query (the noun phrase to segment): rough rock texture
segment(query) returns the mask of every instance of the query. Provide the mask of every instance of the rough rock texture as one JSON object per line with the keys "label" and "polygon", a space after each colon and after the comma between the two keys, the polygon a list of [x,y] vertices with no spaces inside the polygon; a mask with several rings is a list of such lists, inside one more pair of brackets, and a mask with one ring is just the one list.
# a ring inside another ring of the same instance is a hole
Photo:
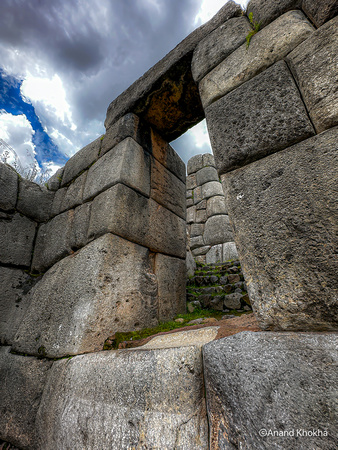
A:
{"label": "rough rock texture", "polygon": [[193,125],[199,122],[204,116],[197,87],[192,77],[190,65],[191,66],[192,53],[198,43],[213,30],[232,17],[239,16],[242,12],[240,6],[231,1],[226,4],[211,20],[194,31],[174,49],[140,78],[109,105],[105,124],[106,130],[122,116],[129,112],[132,112],[139,115],[154,128],[158,130],[166,140],[171,141],[177,138]]}
{"label": "rough rock texture", "polygon": [[277,0],[279,1],[271,0],[250,0],[247,6],[246,15],[253,14],[253,20],[259,23],[261,28],[265,27],[265,26],[276,19],[283,14],[291,10],[300,9],[302,0]]}
{"label": "rough rock texture", "polygon": [[47,188],[25,179],[20,179],[17,206],[17,210],[27,216],[38,222],[43,222],[49,219],[52,205],[54,197],[54,193],[47,190]]}
{"label": "rough rock texture", "polygon": [[131,138],[127,138],[116,146],[102,157],[89,169],[84,192],[84,201],[94,197],[101,192],[118,183],[123,183],[139,191],[148,197],[150,193],[150,160],[149,156],[138,143]]}
{"label": "rough rock texture", "polygon": [[197,155],[196,155],[189,159],[188,163],[187,164],[187,171],[188,175],[195,173],[199,170],[203,168],[203,155],[201,154]]}
{"label": "rough rock texture", "polygon": [[9,354],[10,347],[0,347],[0,438],[17,446],[21,449],[36,449],[36,437],[35,420],[49,369],[53,362],[39,360],[35,358]]}
{"label": "rough rock texture", "polygon": [[29,305],[29,297],[25,296],[34,283],[31,277],[26,273],[20,269],[9,268],[0,266],[0,290],[1,294],[0,301],[0,344],[11,344],[14,336],[21,321],[24,316]]}
{"label": "rough rock texture", "polygon": [[184,219],[186,218],[186,187],[184,182],[179,179],[154,158],[151,158],[151,189],[150,196],[157,202]]}
{"label": "rough rock texture", "polygon": [[[61,204],[59,207],[58,213],[62,212],[75,207],[82,204],[83,200],[83,194],[88,172],[86,171],[75,179],[69,186],[69,187],[61,189],[62,192],[65,189],[64,193],[61,197]],[[53,202],[53,211],[55,214],[55,202]]]}
{"label": "rough rock texture", "polygon": [[32,298],[29,310],[22,322],[14,340],[14,348],[18,351],[30,354],[52,357],[59,357],[98,350],[102,349],[106,338],[117,331],[128,331],[157,325],[158,310],[156,277],[152,271],[148,249],[127,241],[111,234],[108,234],[92,242],[75,254],[64,259],[53,266],[34,287],[30,292]]}
{"label": "rough rock texture", "polygon": [[208,182],[215,181],[219,181],[219,179],[217,171],[215,167],[209,166],[208,167],[204,167],[197,172],[196,173],[196,179],[197,185],[202,185]]}
{"label": "rough rock texture", "polygon": [[187,253],[186,257],[187,277],[189,277],[193,276],[196,269],[196,263],[190,250],[188,250]]}
{"label": "rough rock texture", "polygon": [[318,27],[322,26],[326,22],[338,14],[338,4],[337,0],[302,0],[302,8],[308,16],[315,24]]}
{"label": "rough rock texture", "polygon": [[102,141],[101,137],[97,139],[80,150],[71,157],[67,162],[64,169],[61,186],[65,185],[78,175],[84,170],[91,166],[98,158]]}
{"label": "rough rock texture", "polygon": [[18,213],[13,214],[0,219],[0,262],[6,264],[13,264],[18,266],[29,267],[31,262],[34,236],[35,236],[36,223]]}
{"label": "rough rock texture", "polygon": [[16,172],[10,166],[6,164],[0,163],[0,190],[1,194],[0,201],[0,209],[7,211],[11,211],[15,208],[17,200],[18,186],[18,176]]}
{"label": "rough rock texture", "polygon": [[[92,209],[89,230],[89,238],[97,237],[108,232],[110,232],[150,248],[153,251],[164,253],[182,258],[185,258],[186,252],[186,226],[185,221],[153,200],[148,199],[122,184],[118,184],[97,196],[92,203]],[[133,221],[130,217],[130,211],[133,211]]]}
{"label": "rough rock texture", "polygon": [[205,245],[213,245],[223,243],[227,241],[231,241],[233,238],[232,230],[230,226],[229,219],[228,215],[216,215],[218,216],[213,216],[208,219],[205,224],[205,228],[203,238]]}
{"label": "rough rock texture", "polygon": [[272,23],[252,37],[249,48],[244,44],[236,50],[203,78],[199,84],[199,89],[204,109],[212,103],[243,83],[284,57],[302,42],[310,36],[314,29],[301,11],[290,11],[280,17]]}
{"label": "rough rock texture", "polygon": [[47,188],[52,191],[57,191],[60,187],[64,170],[64,169],[62,166],[61,168],[57,170],[55,174],[52,177],[51,176],[47,182]]}
{"label": "rough rock texture", "polygon": [[[203,355],[210,433],[210,449],[240,448],[245,450],[278,448],[287,450],[317,448],[328,450],[336,448],[337,426],[337,417],[336,388],[338,381],[337,362],[337,336],[332,334],[260,333],[245,332],[209,343],[203,347]],[[320,429],[329,435],[307,436],[301,433]],[[277,433],[292,432],[289,436],[272,436],[268,434],[270,430]],[[300,437],[296,430],[300,430]]]}
{"label": "rough rock texture", "polygon": [[291,145],[315,134],[314,130],[292,76],[285,62],[280,61],[271,67],[216,102],[206,109],[206,116],[212,145],[218,170],[220,174],[224,173],[247,164]]}
{"label": "rough rock texture", "polygon": [[208,199],[207,204],[207,214],[209,217],[213,215],[227,214],[227,209],[224,195],[222,196],[215,196]]}
{"label": "rough rock texture", "polygon": [[336,17],[318,30],[305,42],[297,47],[287,58],[288,65],[289,64],[301,91],[304,100],[317,132],[320,132],[333,126],[338,124],[338,89],[337,66],[338,42],[338,17]]}
{"label": "rough rock texture", "polygon": [[201,347],[207,343],[215,339],[218,333],[219,327],[215,326],[216,327],[205,327],[195,330],[179,331],[175,333],[170,333],[157,336],[153,338],[141,347],[143,349],[151,349],[168,348],[179,347],[196,346]]}
{"label": "rough rock texture", "polygon": [[338,221],[336,200],[338,196],[337,171],[338,129],[337,127],[261,160],[222,176],[228,198],[229,214],[232,220],[236,243],[253,308],[262,329],[287,330],[338,330],[337,290],[338,283],[337,258],[336,249],[338,232],[337,225]]}
{"label": "rough rock texture", "polygon": [[245,42],[247,35],[252,29],[248,20],[246,17],[239,17],[230,19],[203,39],[197,46],[194,52],[192,63],[192,73],[195,81],[198,82],[211,70],[215,67],[241,45]]}
{"label": "rough rock texture", "polygon": [[102,352],[95,354],[78,356],[68,361],[59,361],[54,364],[46,387],[38,414],[37,427],[40,432],[40,448],[57,449],[94,449],[99,448],[103,450],[135,448],[182,449],[208,449],[208,434],[203,385],[201,351],[196,347],[185,347],[168,349]]}
{"label": "rough rock texture", "polygon": [[165,321],[173,319],[178,314],[184,314],[186,311],[186,264],[184,260],[157,253],[155,259],[154,271],[157,279],[158,289],[158,321]]}

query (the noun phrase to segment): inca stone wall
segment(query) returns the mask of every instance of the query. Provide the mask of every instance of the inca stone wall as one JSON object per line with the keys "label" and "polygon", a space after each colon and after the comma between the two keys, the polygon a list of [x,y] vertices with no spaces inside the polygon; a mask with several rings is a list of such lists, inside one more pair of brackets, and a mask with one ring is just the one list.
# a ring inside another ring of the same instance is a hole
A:
{"label": "inca stone wall", "polygon": [[208,264],[227,261],[238,257],[228,216],[224,193],[215,166],[213,155],[208,154],[194,156],[188,161],[187,170],[188,174],[186,183],[187,189],[187,218],[188,240],[191,251],[196,261]]}
{"label": "inca stone wall", "polygon": [[[92,449],[163,448],[205,449],[232,448],[337,449],[337,333],[337,204],[337,135],[338,125],[337,72],[338,36],[336,0],[252,0],[247,8],[262,25],[247,47],[246,38],[252,26],[239,6],[229,1],[211,21],[196,30],[115,100],[107,108],[106,134],[75,154],[50,181],[47,190],[19,178],[8,165],[0,165],[0,269],[1,275],[0,438],[22,449]],[[134,350],[102,351],[104,340],[114,332],[144,327],[173,316],[185,306],[186,205],[185,167],[168,143],[206,115],[217,170],[226,196],[226,206],[254,312],[261,327],[273,331],[256,333],[246,332],[204,345],[192,345],[190,340],[172,348],[142,348]],[[274,330],[294,330],[285,334]]]}

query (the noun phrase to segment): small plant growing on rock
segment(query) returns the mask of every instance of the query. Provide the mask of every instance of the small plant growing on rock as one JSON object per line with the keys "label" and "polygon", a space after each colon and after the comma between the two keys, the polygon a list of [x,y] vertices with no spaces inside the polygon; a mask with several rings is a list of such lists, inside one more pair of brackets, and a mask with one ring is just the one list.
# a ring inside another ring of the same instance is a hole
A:
{"label": "small plant growing on rock", "polygon": [[253,18],[253,14],[251,11],[248,16],[250,24],[253,26],[253,30],[249,32],[247,36],[246,35],[247,48],[249,47],[252,36],[257,33],[260,29],[260,23],[255,21]]}

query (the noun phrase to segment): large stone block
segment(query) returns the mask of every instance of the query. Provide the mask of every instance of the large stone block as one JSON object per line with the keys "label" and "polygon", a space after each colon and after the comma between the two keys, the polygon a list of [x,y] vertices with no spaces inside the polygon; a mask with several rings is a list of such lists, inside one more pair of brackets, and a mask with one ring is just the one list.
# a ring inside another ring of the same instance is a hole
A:
{"label": "large stone block", "polygon": [[27,216],[38,222],[43,222],[49,219],[51,212],[52,205],[54,197],[54,192],[49,191],[47,188],[25,179],[20,179],[17,206],[17,210]]}
{"label": "large stone block", "polygon": [[264,27],[276,19],[283,14],[291,10],[300,9],[302,0],[280,0],[276,1],[270,0],[251,0],[248,4],[246,13],[248,16],[251,12],[253,15],[253,21],[260,23],[260,28]]}
{"label": "large stone block", "polygon": [[214,196],[209,198],[207,202],[207,213],[208,217],[215,215],[226,214],[227,214],[227,209],[226,205],[225,198],[222,194],[222,196],[218,195],[219,196]]}
{"label": "large stone block", "polygon": [[213,245],[209,250],[206,255],[206,263],[209,264],[213,264],[218,263],[223,261],[223,248],[222,244],[216,244],[218,245]]}
{"label": "large stone block", "polygon": [[71,253],[71,240],[74,216],[74,210],[70,210],[56,216],[45,224],[41,225],[38,231],[34,251],[32,265],[32,269],[37,272],[43,272],[58,261]]}
{"label": "large stone block", "polygon": [[248,47],[244,44],[236,50],[203,78],[199,84],[199,88],[202,101],[204,108],[256,75],[287,55],[291,51],[311,35],[314,29],[301,11],[290,11],[283,15],[253,36]]}
{"label": "large stone block", "polygon": [[336,56],[338,52],[338,17],[336,17],[318,30],[307,40],[288,55],[287,60],[295,77],[312,120],[318,133],[338,124],[338,92]]}
{"label": "large stone block", "polygon": [[147,196],[150,196],[150,157],[137,142],[131,138],[127,138],[116,146],[102,157],[89,169],[83,196],[84,201],[94,197],[103,191],[118,183],[122,183],[135,189]]}
{"label": "large stone block", "polygon": [[84,170],[90,167],[98,158],[101,146],[102,141],[101,137],[100,137],[80,150],[71,157],[67,162],[64,169],[61,186],[68,184],[71,180],[77,176]]}
{"label": "large stone block", "polygon": [[197,87],[192,77],[191,70],[192,53],[198,43],[212,31],[230,18],[241,15],[241,8],[232,1],[226,4],[211,20],[194,31],[168,54],[111,103],[108,108],[105,124],[106,129],[128,112],[132,112],[140,116],[153,127],[158,130],[166,140],[171,141],[177,138],[193,125],[203,119],[204,115]]}
{"label": "large stone block", "polygon": [[263,449],[307,450],[311,448],[326,449],[335,449],[337,442],[337,393],[338,373],[336,369],[338,361],[337,348],[337,336],[333,334],[273,333],[255,333],[246,331],[232,336],[208,343],[203,348],[203,357],[207,404],[210,428],[210,449],[224,448]]}
{"label": "large stone block", "polygon": [[[69,186],[66,190],[62,199],[61,205],[58,212],[62,212],[75,207],[82,204],[83,198],[83,194],[87,176],[88,171],[86,171],[74,180]],[[54,207],[54,202],[53,205]]]}
{"label": "large stone block", "polygon": [[0,405],[0,439],[9,442],[22,449],[36,449],[37,445],[35,421],[43,391],[52,362],[44,360],[40,360],[33,357],[27,357],[11,354],[9,347],[0,347],[0,396],[1,400]]}
{"label": "large stone block", "polygon": [[172,257],[157,253],[155,257],[155,274],[157,278],[158,288],[158,317],[159,321],[166,321],[171,320],[178,314],[182,314],[186,312],[186,264],[185,260]]}
{"label": "large stone block", "polygon": [[49,449],[128,449],[136,448],[201,450],[208,448],[208,430],[203,385],[201,352],[197,346],[180,348],[103,352],[75,357],[68,361],[59,361],[55,363],[43,396],[37,420],[37,426],[40,431],[40,448]]}
{"label": "large stone block", "polygon": [[285,62],[281,60],[268,69],[219,100],[206,109],[206,116],[212,145],[219,173],[224,173],[252,162],[307,138],[315,133],[297,87]]}
{"label": "large stone block", "polygon": [[252,29],[248,20],[246,17],[239,17],[230,19],[215,30],[206,37],[199,43],[194,52],[192,62],[192,73],[195,81],[198,82],[209,72],[234,51],[242,44],[246,41],[246,37]]}
{"label": "large stone block", "polygon": [[187,251],[186,260],[186,273],[187,277],[191,277],[193,276],[196,269],[196,263],[190,250]]}
{"label": "large stone block", "polygon": [[148,133],[151,131],[146,130],[140,123],[139,117],[132,113],[129,113],[122,117],[116,122],[111,125],[106,131],[106,133],[103,137],[101,145],[101,149],[100,154],[101,157],[114,147],[127,138],[130,137],[132,138],[142,146],[144,137],[142,137],[140,132],[140,128],[144,128],[141,130]]}
{"label": "large stone block", "polygon": [[336,16],[338,13],[338,5],[337,0],[302,0],[302,8],[309,18],[314,22],[317,27],[321,27],[324,23]]}
{"label": "large stone block", "polygon": [[94,200],[92,204],[91,216],[89,228],[89,238],[97,237],[110,232],[147,247],[153,251],[163,253],[182,258],[185,258],[186,250],[186,222],[175,214],[160,205],[152,199],[148,199],[129,188],[123,185],[118,184],[97,196]]}
{"label": "large stone block", "polygon": [[0,262],[4,264],[13,264],[13,265],[29,267],[31,262],[33,243],[35,235],[36,223],[25,217],[17,213],[13,215],[9,215],[5,218],[0,220]]}
{"label": "large stone block", "polygon": [[223,192],[221,183],[218,181],[211,181],[202,185],[202,197],[203,199],[207,199],[214,196],[220,195],[224,195]]}
{"label": "large stone block", "polygon": [[0,209],[7,211],[11,211],[15,208],[17,200],[18,186],[18,176],[12,167],[6,164],[0,163],[0,190],[1,194],[0,201]]}
{"label": "large stone block", "polygon": [[185,220],[186,216],[186,185],[178,178],[154,158],[152,156],[151,161],[151,188],[150,195],[154,200],[179,216]]}
{"label": "large stone block", "polygon": [[20,269],[9,268],[0,266],[0,290],[1,294],[0,299],[0,344],[11,344],[14,336],[21,321],[24,316],[29,305],[29,298],[25,295],[31,288],[34,283],[33,279],[26,273]]}
{"label": "large stone block", "polygon": [[187,164],[187,171],[188,175],[196,173],[199,170],[203,168],[203,156],[204,155],[198,154],[189,159],[189,160]]}
{"label": "large stone block", "polygon": [[238,254],[235,242],[227,242],[223,244],[223,261],[236,260],[238,259]]}
{"label": "large stone block", "polygon": [[74,219],[73,219],[70,242],[70,246],[73,250],[78,249],[86,245],[88,241],[88,231],[90,218],[91,208],[91,201],[77,207],[74,212]]}
{"label": "large stone block", "polygon": [[117,331],[128,331],[158,324],[157,281],[151,267],[148,249],[110,234],[106,234],[72,255],[55,264],[43,277],[30,292],[32,298],[28,313],[22,321],[14,341],[14,348],[18,351],[35,355],[43,354],[49,357],[59,357],[87,352],[102,350],[105,340]]}
{"label": "large stone block", "polygon": [[229,212],[233,224],[235,239],[249,293],[258,322],[262,329],[286,330],[337,330],[338,326],[337,292],[338,280],[336,247],[338,243],[337,225],[338,221],[336,200],[338,195],[337,172],[338,128],[334,128],[268,157],[222,176],[227,191]]}
{"label": "large stone block", "polygon": [[200,224],[194,223],[191,226],[190,236],[193,237],[198,236],[203,234],[204,230],[204,224],[198,223]]}
{"label": "large stone block", "polygon": [[215,181],[219,181],[219,179],[217,171],[214,167],[208,166],[209,167],[204,167],[197,172],[196,175],[197,185],[202,185],[208,182]]}
{"label": "large stone block", "polygon": [[48,189],[52,191],[57,191],[60,187],[64,170],[64,167],[60,167],[62,168],[58,169],[53,176],[49,178],[46,184]]}
{"label": "large stone block", "polygon": [[189,224],[191,224],[195,222],[196,220],[196,206],[192,206],[188,208],[187,207],[186,222]]}
{"label": "large stone block", "polygon": [[214,245],[223,243],[229,241],[233,241],[233,237],[232,230],[230,226],[229,217],[226,215],[216,215],[218,216],[213,216],[209,218],[206,222],[204,231],[203,238],[205,245]]}
{"label": "large stone block", "polygon": [[197,187],[196,176],[195,174],[190,174],[192,175],[188,175],[186,179],[186,188],[187,190],[191,190]]}

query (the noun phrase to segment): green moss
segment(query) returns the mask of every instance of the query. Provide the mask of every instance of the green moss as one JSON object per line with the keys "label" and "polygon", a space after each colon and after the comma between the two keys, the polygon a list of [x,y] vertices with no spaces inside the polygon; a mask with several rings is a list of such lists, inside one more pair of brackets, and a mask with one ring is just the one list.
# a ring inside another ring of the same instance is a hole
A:
{"label": "green moss", "polygon": [[249,19],[250,24],[253,26],[253,30],[249,32],[246,38],[247,45],[246,46],[248,50],[250,43],[251,39],[260,29],[260,23],[255,21],[253,18],[253,13],[251,12],[248,17]]}

